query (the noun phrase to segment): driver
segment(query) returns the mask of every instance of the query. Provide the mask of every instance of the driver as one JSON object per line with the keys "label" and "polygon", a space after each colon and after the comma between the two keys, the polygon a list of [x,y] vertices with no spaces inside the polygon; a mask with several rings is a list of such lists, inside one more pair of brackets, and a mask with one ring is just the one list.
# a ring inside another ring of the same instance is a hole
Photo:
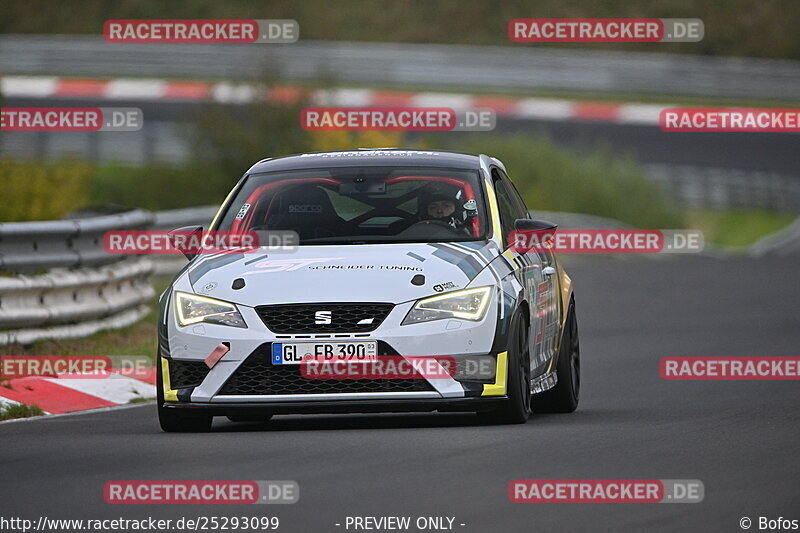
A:
{"label": "driver", "polygon": [[463,205],[465,201],[463,191],[459,188],[438,185],[427,187],[420,196],[420,217],[422,221],[437,221],[442,222],[457,230],[468,231],[466,227],[466,218]]}

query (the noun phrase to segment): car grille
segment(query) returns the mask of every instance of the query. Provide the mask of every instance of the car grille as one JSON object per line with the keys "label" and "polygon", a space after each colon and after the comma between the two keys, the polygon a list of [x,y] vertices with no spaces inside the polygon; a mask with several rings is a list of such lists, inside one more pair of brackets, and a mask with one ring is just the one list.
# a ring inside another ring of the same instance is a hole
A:
{"label": "car grille", "polygon": [[[393,308],[393,304],[385,303],[347,303],[290,304],[261,306],[256,307],[256,311],[269,329],[274,332],[291,334],[300,333],[336,333],[369,332],[377,328]],[[316,313],[320,311],[327,311],[330,318],[330,324],[320,324],[320,319]]]}
{"label": "car grille", "polygon": [[204,361],[185,361],[173,359],[169,361],[168,366],[169,366],[170,386],[173,389],[192,387],[200,385],[208,373],[209,369]]}
{"label": "car grille", "polygon": [[[219,395],[263,395],[308,394],[360,393],[405,392],[425,392],[436,391],[426,379],[310,379],[302,376],[300,365],[272,365],[270,361],[271,342],[261,346],[249,356],[227,381],[220,391]],[[397,355],[386,343],[379,340],[378,351],[379,355]]]}

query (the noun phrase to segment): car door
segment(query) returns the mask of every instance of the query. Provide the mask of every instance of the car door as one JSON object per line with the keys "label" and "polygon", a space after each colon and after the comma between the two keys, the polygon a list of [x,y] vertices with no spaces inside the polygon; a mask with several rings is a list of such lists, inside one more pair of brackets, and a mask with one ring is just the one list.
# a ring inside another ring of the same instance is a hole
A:
{"label": "car door", "polygon": [[[559,314],[559,294],[558,267],[555,256],[549,248],[517,255],[524,265],[522,269],[527,291],[527,298],[531,308],[531,324],[530,347],[533,376],[538,376],[537,369],[544,371],[544,366],[554,357],[560,333]],[[502,222],[504,208],[500,205],[506,203],[507,217],[520,218],[530,218],[529,211],[517,190],[503,170],[499,168],[492,172],[498,176],[495,185]],[[512,227],[514,221],[510,220]]]}

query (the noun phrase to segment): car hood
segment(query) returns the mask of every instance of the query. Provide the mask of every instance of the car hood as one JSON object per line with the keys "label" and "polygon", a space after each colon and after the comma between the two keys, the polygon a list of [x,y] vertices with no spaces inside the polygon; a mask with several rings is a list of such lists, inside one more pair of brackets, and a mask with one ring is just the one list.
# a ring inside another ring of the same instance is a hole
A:
{"label": "car hood", "polygon": [[[264,253],[259,250],[247,253],[230,252],[200,256],[186,269],[190,284],[196,293],[248,306],[282,303],[321,302],[354,302],[358,301],[400,303],[438,293],[465,288],[490,260],[495,246],[491,241],[480,242],[416,244],[374,244],[335,246],[302,246],[290,253]],[[243,279],[245,286],[240,289],[232,288],[237,277]]]}

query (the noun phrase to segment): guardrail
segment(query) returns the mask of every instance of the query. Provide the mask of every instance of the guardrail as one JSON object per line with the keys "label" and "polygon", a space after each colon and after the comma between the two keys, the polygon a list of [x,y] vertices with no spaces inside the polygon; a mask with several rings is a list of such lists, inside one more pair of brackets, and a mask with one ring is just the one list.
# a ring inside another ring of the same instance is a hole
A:
{"label": "guardrail", "polygon": [[717,57],[681,54],[571,50],[525,46],[486,46],[310,41],[265,46],[241,45],[120,44],[105,42],[101,36],[33,35],[5,35],[0,38],[0,63],[5,74],[67,74],[71,76],[156,76],[205,78],[211,73],[220,78],[247,79],[269,78],[291,81],[323,81],[340,83],[386,85],[394,87],[440,87],[506,91],[555,90],[560,91],[686,95],[763,99],[796,100],[800,79],[800,62],[787,60]]}
{"label": "guardrail", "polygon": [[797,176],[761,171],[677,165],[650,164],[645,166],[647,177],[652,181],[660,185],[665,193],[676,205],[693,208],[728,209],[751,209],[756,208],[783,212],[800,213],[800,181]]}
{"label": "guardrail", "polygon": [[100,265],[119,261],[119,256],[110,255],[105,252],[102,245],[103,234],[109,230],[130,229],[145,229],[154,223],[154,215],[144,210],[134,210],[122,214],[102,216],[81,219],[9,223],[0,223],[0,271],[25,272],[60,267],[76,267]]}
{"label": "guardrail", "polygon": [[135,210],[119,214],[69,220],[45,221],[0,224],[0,345],[16,343],[27,344],[43,339],[83,337],[104,329],[123,327],[139,320],[148,313],[154,292],[148,278],[155,272],[171,272],[186,263],[186,259],[167,256],[157,261],[144,257],[129,257],[107,254],[102,245],[103,234],[109,230],[167,229],[194,224],[208,224],[215,208],[208,206],[152,213],[144,210]]}

